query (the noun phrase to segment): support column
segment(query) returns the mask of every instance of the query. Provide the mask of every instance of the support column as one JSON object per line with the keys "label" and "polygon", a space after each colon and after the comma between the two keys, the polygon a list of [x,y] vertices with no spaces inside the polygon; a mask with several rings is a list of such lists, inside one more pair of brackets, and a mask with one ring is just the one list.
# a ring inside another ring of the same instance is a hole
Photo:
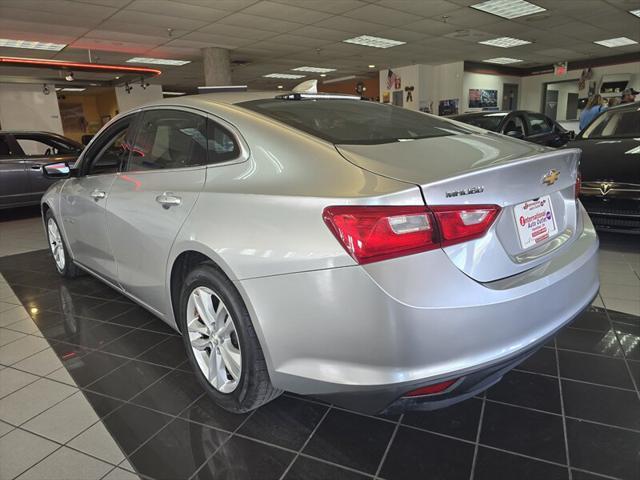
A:
{"label": "support column", "polygon": [[202,48],[204,70],[205,86],[223,86],[232,84],[231,73],[231,66],[229,52],[227,49],[215,47]]}

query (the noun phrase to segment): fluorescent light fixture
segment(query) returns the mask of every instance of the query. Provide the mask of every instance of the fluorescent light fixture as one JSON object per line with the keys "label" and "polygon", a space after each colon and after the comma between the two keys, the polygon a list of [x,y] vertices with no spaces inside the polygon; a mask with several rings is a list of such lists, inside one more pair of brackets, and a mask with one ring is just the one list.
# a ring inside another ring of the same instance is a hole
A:
{"label": "fluorescent light fixture", "polygon": [[280,73],[273,73],[269,74],[263,75],[263,77],[268,78],[289,79],[298,79],[303,78],[307,75],[290,74]]}
{"label": "fluorescent light fixture", "polygon": [[367,66],[369,67],[367,68],[375,68],[376,66],[377,65],[371,64]]}
{"label": "fluorescent light fixture", "polygon": [[172,96],[177,96],[186,95],[186,92],[165,91],[164,91],[163,90],[163,95]]}
{"label": "fluorescent light fixture", "polygon": [[524,40],[519,39],[510,37],[500,37],[492,39],[478,42],[478,43],[502,48],[509,48],[518,46],[523,45],[530,44],[531,42]]}
{"label": "fluorescent light fixture", "polygon": [[283,85],[278,85],[277,88],[279,89],[283,89],[284,88]]}
{"label": "fluorescent light fixture", "polygon": [[63,49],[68,45],[64,44],[60,44],[45,42],[31,41],[10,39],[6,39],[0,38],[0,47],[18,48],[27,49],[45,50],[52,51],[59,51]]}
{"label": "fluorescent light fixture", "polygon": [[182,60],[164,59],[145,57],[132,57],[125,62],[129,63],[152,64],[165,65],[178,66],[182,66],[191,62],[187,60]]}
{"label": "fluorescent light fixture", "polygon": [[470,6],[472,8],[504,18],[511,19],[546,11],[546,9],[524,0],[490,0]]}
{"label": "fluorescent light fixture", "polygon": [[296,71],[305,72],[316,73],[326,73],[336,71],[336,69],[330,68],[317,67],[307,66],[301,66],[303,67],[298,67],[291,70]]}
{"label": "fluorescent light fixture", "polygon": [[66,92],[81,92],[86,90],[86,88],[76,87],[64,87],[66,88],[62,88],[61,91]]}
{"label": "fluorescent light fixture", "polygon": [[607,47],[612,48],[631,45],[639,43],[634,40],[630,39],[626,37],[617,37],[619,38],[614,38],[598,41],[594,41],[595,44],[601,45]]}
{"label": "fluorescent light fixture", "polygon": [[343,40],[343,43],[347,43],[383,49],[401,45],[406,44],[406,42],[366,35],[360,36]]}
{"label": "fluorescent light fixture", "polygon": [[521,62],[524,60],[519,59],[504,57],[498,57],[490,59],[482,60],[487,63],[502,64],[509,64]]}
{"label": "fluorescent light fixture", "polygon": [[640,9],[636,9],[636,10],[629,11],[629,13],[638,17],[640,17]]}

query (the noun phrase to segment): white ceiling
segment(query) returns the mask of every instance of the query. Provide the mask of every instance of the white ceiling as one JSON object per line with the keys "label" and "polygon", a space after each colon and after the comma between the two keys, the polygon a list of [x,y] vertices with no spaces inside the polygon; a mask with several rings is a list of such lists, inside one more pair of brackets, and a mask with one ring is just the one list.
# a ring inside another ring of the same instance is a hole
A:
{"label": "white ceiling", "polygon": [[[489,58],[505,56],[523,59],[522,67],[568,60],[579,60],[640,51],[640,44],[612,49],[594,44],[596,40],[625,36],[640,42],[640,19],[627,12],[640,8],[640,0],[530,0],[548,11],[510,21],[468,7],[482,0],[89,0],[0,0],[0,37],[69,44],[62,52],[0,48],[0,56],[23,56],[88,62],[90,49],[93,62],[121,64],[133,55],[192,60],[190,64],[180,67],[160,67],[165,73],[154,81],[176,88],[191,88],[204,83],[200,48],[212,46],[230,48],[232,60],[249,62],[234,68],[234,83],[246,83],[254,87],[272,86],[284,81],[265,79],[261,75],[275,72],[284,73],[295,67],[306,65],[336,68],[329,76],[337,77],[367,73],[369,63],[382,68],[418,63],[435,64],[461,60],[479,61]],[[385,49],[379,49],[342,43],[345,38],[367,34],[405,41],[406,45]],[[476,43],[496,36],[513,36],[533,43],[506,49]]]}

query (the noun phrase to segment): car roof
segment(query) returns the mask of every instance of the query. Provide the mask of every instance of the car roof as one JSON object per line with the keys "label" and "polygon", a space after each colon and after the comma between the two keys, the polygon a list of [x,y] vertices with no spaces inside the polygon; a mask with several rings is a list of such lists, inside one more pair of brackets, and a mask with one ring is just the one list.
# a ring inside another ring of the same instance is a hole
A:
{"label": "car roof", "polygon": [[253,100],[270,99],[286,92],[280,91],[253,91],[249,92],[221,92],[191,95],[169,98],[146,104],[143,107],[156,106],[178,106],[182,105],[205,109],[208,105],[215,104],[221,104],[232,105]]}

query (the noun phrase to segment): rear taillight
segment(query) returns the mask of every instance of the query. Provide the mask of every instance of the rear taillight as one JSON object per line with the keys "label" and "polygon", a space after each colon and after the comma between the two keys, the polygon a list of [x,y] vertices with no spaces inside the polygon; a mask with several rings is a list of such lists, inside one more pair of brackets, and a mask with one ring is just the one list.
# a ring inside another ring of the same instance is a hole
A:
{"label": "rear taillight", "polygon": [[578,172],[576,179],[575,187],[574,191],[575,199],[578,199],[580,195],[581,189],[581,174]]}
{"label": "rear taillight", "polygon": [[453,206],[429,208],[422,206],[334,206],[325,208],[323,217],[326,224],[348,253],[360,264],[364,264],[426,251],[445,246],[470,240],[484,235],[494,221],[501,208],[492,204],[480,206]]}
{"label": "rear taillight", "polygon": [[404,397],[415,397],[438,394],[445,392],[457,382],[458,382],[459,378],[421,387],[404,394]]}

